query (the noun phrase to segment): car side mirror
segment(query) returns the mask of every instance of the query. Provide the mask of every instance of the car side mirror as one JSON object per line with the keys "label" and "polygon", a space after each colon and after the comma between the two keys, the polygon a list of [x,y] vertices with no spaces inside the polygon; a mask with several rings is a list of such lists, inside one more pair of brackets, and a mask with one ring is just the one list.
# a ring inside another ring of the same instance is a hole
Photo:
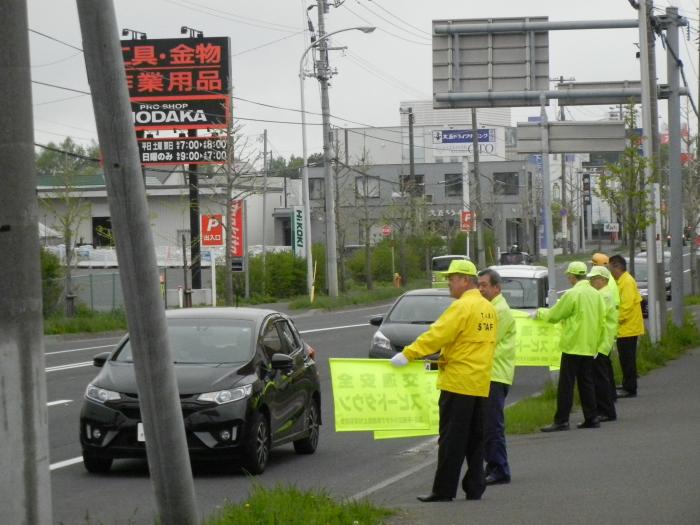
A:
{"label": "car side mirror", "polygon": [[112,354],[109,352],[105,352],[97,355],[93,357],[93,366],[98,367],[103,367],[105,363],[109,358]]}
{"label": "car side mirror", "polygon": [[382,324],[384,317],[383,315],[375,315],[369,318],[369,324],[375,326],[379,326]]}
{"label": "car side mirror", "polygon": [[280,353],[274,353],[271,358],[271,365],[273,370],[279,370],[286,371],[290,370],[293,366],[294,361],[289,355]]}

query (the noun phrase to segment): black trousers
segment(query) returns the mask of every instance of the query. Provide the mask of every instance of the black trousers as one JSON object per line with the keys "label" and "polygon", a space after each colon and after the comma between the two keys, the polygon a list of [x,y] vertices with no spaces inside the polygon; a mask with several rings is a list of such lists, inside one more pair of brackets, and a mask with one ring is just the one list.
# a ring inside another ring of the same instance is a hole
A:
{"label": "black trousers", "polygon": [[573,402],[575,384],[577,383],[584,417],[586,421],[591,421],[597,416],[595,390],[593,379],[593,368],[594,360],[592,356],[585,356],[562,353],[559,376],[557,399],[557,408],[553,422],[560,424],[568,422]]}
{"label": "black trousers", "polygon": [[609,356],[600,354],[594,359],[593,374],[596,403],[598,415],[606,416],[612,419],[616,419],[615,400],[615,390],[612,365]]}
{"label": "black trousers", "polygon": [[630,394],[636,395],[637,391],[637,371],[636,360],[637,336],[631,337],[619,337],[617,340],[617,348],[623,377],[622,382],[622,388]]}
{"label": "black trousers", "polygon": [[443,497],[456,497],[461,469],[465,458],[467,462],[467,471],[462,481],[462,487],[469,498],[479,498],[485,490],[483,466],[484,457],[483,416],[485,398],[458,394],[446,391],[441,391],[439,402],[439,410],[440,416],[437,465],[432,492]]}

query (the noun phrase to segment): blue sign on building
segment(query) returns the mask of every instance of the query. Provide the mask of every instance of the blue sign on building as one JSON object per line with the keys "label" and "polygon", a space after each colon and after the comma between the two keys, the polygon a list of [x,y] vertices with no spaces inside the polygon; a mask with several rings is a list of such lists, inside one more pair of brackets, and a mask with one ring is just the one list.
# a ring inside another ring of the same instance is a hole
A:
{"label": "blue sign on building", "polygon": [[[439,144],[469,143],[473,142],[472,130],[438,130],[433,132],[433,142]],[[478,129],[478,142],[496,142],[496,129]]]}

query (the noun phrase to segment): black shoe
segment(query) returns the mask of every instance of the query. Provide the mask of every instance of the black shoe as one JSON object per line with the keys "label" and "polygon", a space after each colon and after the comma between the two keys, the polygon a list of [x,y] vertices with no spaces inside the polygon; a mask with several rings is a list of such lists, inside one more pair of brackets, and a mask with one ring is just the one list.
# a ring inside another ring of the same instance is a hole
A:
{"label": "black shoe", "polygon": [[424,496],[417,496],[417,499],[422,502],[448,502],[454,499],[451,497],[442,496],[437,494],[432,493]]}
{"label": "black shoe", "polygon": [[592,428],[599,428],[600,426],[600,419],[596,417],[597,418],[595,418],[591,420],[585,420],[577,425],[577,428],[581,429]]}
{"label": "black shoe", "polygon": [[547,433],[549,432],[564,431],[569,430],[569,424],[570,423],[567,422],[563,423],[553,423],[549,426],[543,427],[540,430]]}
{"label": "black shoe", "polygon": [[617,417],[615,416],[609,416],[605,415],[599,417],[599,422],[605,422],[616,421]]}
{"label": "black shoe", "polygon": [[510,477],[506,476],[498,477],[492,473],[485,477],[485,481],[486,485],[491,485],[506,484],[510,483]]}
{"label": "black shoe", "polygon": [[621,389],[617,391],[617,398],[632,398],[637,397],[636,391],[634,394],[623,389]]}

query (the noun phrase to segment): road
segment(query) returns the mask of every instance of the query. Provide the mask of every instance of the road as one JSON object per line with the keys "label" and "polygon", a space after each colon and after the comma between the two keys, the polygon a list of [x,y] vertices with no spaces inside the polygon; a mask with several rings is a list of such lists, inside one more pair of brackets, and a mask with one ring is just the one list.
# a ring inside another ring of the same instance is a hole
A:
{"label": "road", "polygon": [[[201,511],[208,515],[226,500],[237,501],[245,498],[253,482],[270,487],[280,483],[293,484],[301,488],[321,488],[338,497],[349,497],[390,484],[392,478],[400,478],[433,457],[434,439],[403,439],[374,441],[370,433],[335,433],[328,363],[328,357],[366,357],[370,338],[375,328],[367,324],[369,316],[386,311],[386,306],[374,306],[333,313],[307,313],[295,316],[295,322],[305,338],[317,351],[317,359],[322,379],[323,420],[319,448],[313,456],[296,456],[290,444],[274,450],[268,468],[262,476],[249,478],[232,465],[194,464],[195,487]],[[66,340],[49,338],[45,341],[49,408],[49,429],[54,517],[56,523],[83,523],[87,516],[96,523],[153,523],[155,508],[145,461],[128,460],[116,461],[110,473],[103,475],[89,475],[81,465],[78,432],[79,411],[85,387],[97,373],[91,364],[92,355],[113,349],[119,337],[107,336]],[[515,384],[509,396],[511,402],[538,391],[549,377],[546,369],[518,369]]]}

